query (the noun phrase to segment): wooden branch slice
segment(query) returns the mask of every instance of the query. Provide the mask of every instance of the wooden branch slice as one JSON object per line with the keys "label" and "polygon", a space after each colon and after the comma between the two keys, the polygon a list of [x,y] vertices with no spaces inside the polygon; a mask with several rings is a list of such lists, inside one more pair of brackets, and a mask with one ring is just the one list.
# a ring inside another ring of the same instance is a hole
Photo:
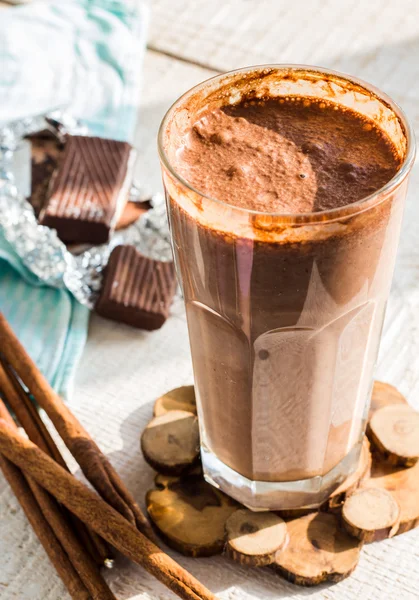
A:
{"label": "wooden branch slice", "polygon": [[197,414],[194,386],[190,385],[173,389],[157,399],[154,405],[153,412],[154,416],[160,416],[167,413],[168,411],[177,410],[182,410]]}
{"label": "wooden branch slice", "polygon": [[349,534],[367,543],[375,541],[379,541],[393,536],[397,531],[400,514],[400,509],[398,504],[391,494],[385,490],[378,488],[370,488],[357,491],[346,500],[342,509],[342,521],[345,528]]}
{"label": "wooden branch slice", "polygon": [[196,463],[199,457],[199,433],[197,416],[187,411],[173,410],[152,419],[143,432],[141,439],[141,448],[147,462],[156,470],[164,474],[173,475],[178,475]]}
{"label": "wooden branch slice", "polygon": [[361,488],[378,488],[386,490],[391,494],[398,504],[400,508],[400,516],[397,534],[400,534],[419,526],[419,461],[413,467],[407,468],[398,468],[390,465],[382,461],[374,461],[371,472],[371,478],[364,480],[361,484]]}
{"label": "wooden branch slice", "polygon": [[272,567],[289,581],[298,585],[309,586],[314,586],[326,581],[338,582],[347,577],[354,571],[359,559],[362,542],[340,530],[338,520],[334,515],[320,512],[308,515],[287,523],[289,538],[288,546],[284,550],[277,553]]}
{"label": "wooden branch slice", "polygon": [[379,409],[389,405],[400,404],[408,405],[406,398],[393,386],[387,383],[376,381],[374,383],[371,400],[369,419],[371,419],[374,413]]}
{"label": "wooden branch slice", "polygon": [[193,472],[177,477],[170,477],[162,475],[157,475],[155,481],[158,488],[147,492],[146,499],[147,511],[153,523],[162,537],[169,546],[185,555],[196,557],[220,554],[224,548],[226,535],[225,530],[226,521],[233,512],[237,510],[238,504],[233,500],[206,482],[200,472]]}
{"label": "wooden branch slice", "polygon": [[319,511],[319,507],[311,507],[309,508],[289,509],[285,509],[274,512],[282,518],[288,520],[293,520]]}
{"label": "wooden branch slice", "polygon": [[287,527],[283,519],[271,512],[253,512],[247,509],[239,509],[230,516],[226,523],[227,540],[226,553],[234,560],[244,565],[257,567],[269,565],[274,561],[276,552],[284,548],[288,541]]}
{"label": "wooden branch slice", "polygon": [[419,459],[419,413],[409,406],[401,405],[392,405],[380,409],[376,411],[368,425],[367,433],[373,446],[382,456],[387,463],[397,466],[413,466]]}
{"label": "wooden branch slice", "polygon": [[372,460],[369,441],[365,436],[361,451],[359,464],[355,472],[350,475],[329,497],[326,502],[322,505],[321,510],[329,512],[339,512],[345,499],[359,487],[362,481],[370,476]]}

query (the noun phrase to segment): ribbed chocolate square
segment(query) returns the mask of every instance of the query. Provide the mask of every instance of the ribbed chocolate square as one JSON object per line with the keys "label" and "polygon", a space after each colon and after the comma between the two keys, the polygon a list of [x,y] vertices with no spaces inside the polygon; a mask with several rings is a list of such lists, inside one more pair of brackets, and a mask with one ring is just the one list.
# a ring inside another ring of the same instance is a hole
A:
{"label": "ribbed chocolate square", "polygon": [[62,161],[53,179],[51,193],[46,205],[41,214],[40,221],[43,225],[56,229],[61,240],[68,243],[90,243],[97,244],[107,242],[116,220],[127,200],[134,155],[129,143],[93,137],[81,136],[70,136],[66,144]]}
{"label": "ribbed chocolate square", "polygon": [[112,252],[105,272],[104,281],[100,296],[95,308],[97,313],[104,317],[131,325],[142,329],[151,330],[160,328],[168,317],[170,308],[177,285],[174,263],[157,261],[148,258],[139,253],[134,246],[122,245],[116,247]]}

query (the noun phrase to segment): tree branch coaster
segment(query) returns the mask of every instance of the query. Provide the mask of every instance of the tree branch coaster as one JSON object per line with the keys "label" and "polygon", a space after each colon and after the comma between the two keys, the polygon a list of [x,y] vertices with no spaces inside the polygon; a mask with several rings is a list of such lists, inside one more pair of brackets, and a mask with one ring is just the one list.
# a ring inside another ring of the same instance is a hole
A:
{"label": "tree branch coaster", "polygon": [[356,490],[345,502],[342,509],[342,520],[344,527],[349,534],[363,541],[368,542],[378,541],[392,536],[397,532],[400,515],[400,508],[397,502],[389,492],[383,489],[375,488]]}
{"label": "tree branch coaster", "polygon": [[292,583],[305,586],[314,586],[327,581],[336,582],[343,580],[353,572],[358,563],[362,542],[348,534],[340,528],[339,520],[335,515],[317,512],[289,521],[287,525],[289,537],[289,543],[285,550],[277,552],[272,568]]}
{"label": "tree branch coaster", "polygon": [[178,475],[197,463],[199,456],[199,438],[198,419],[193,413],[182,410],[171,410],[152,419],[143,432],[141,439],[141,449],[146,460],[154,469],[163,474],[170,475]]}
{"label": "tree branch coaster", "polygon": [[147,491],[146,504],[148,513],[158,533],[169,546],[185,555],[194,557],[209,556],[222,553],[225,543],[225,524],[229,517],[237,510],[238,506],[236,502],[206,482],[203,477],[201,469],[197,468],[186,474],[177,477],[158,474],[155,479],[156,489]]}
{"label": "tree branch coaster", "polygon": [[287,526],[284,520],[273,512],[253,512],[248,509],[238,509],[226,520],[225,529],[227,541],[225,547],[225,552],[234,560],[244,565],[257,567],[272,564],[275,560],[275,555],[286,547],[289,539]]}
{"label": "tree branch coaster", "polygon": [[419,459],[419,413],[407,405],[389,405],[378,410],[374,413],[368,424],[368,435],[374,448],[379,452],[387,463],[395,466],[410,467],[414,465]]}
{"label": "tree branch coaster", "polygon": [[155,478],[155,487],[146,493],[147,511],[156,531],[169,546],[185,555],[197,557],[221,554],[243,565],[259,568],[269,566],[286,579],[298,585],[311,586],[327,581],[336,582],[348,577],[356,567],[363,544],[382,540],[419,526],[419,413],[410,408],[404,396],[393,386],[380,382],[374,382],[367,434],[363,442],[358,468],[330,496],[318,510],[304,509],[269,512],[251,512],[205,481],[199,462],[199,434],[194,387],[186,386],[170,391],[156,400],[153,418],[142,434],[141,445],[146,460],[159,473]]}
{"label": "tree branch coaster", "polygon": [[362,482],[360,487],[363,489],[368,488],[375,488],[387,490],[398,503],[400,510],[400,515],[398,527],[395,534],[401,534],[419,526],[419,462],[412,467],[406,468],[395,467],[379,460],[373,460],[370,478]]}
{"label": "tree branch coaster", "polygon": [[156,417],[160,416],[172,410],[183,410],[192,413],[196,415],[197,413],[194,386],[190,385],[173,389],[157,399],[154,404],[153,415]]}

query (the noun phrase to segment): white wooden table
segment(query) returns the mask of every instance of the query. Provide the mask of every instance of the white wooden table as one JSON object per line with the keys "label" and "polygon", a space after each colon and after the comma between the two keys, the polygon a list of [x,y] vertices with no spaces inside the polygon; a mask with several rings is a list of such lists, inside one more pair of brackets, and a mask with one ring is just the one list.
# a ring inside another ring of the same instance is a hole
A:
{"label": "white wooden table", "polygon": [[[344,2],[336,0],[154,0],[137,139],[140,152],[137,177],[159,190],[161,183],[156,148],[156,133],[163,114],[178,96],[193,85],[219,71],[252,64],[274,62],[310,63],[343,70],[368,80],[392,95],[406,110],[419,133],[419,5],[417,0],[355,0]],[[70,406],[110,458],[140,503],[153,479],[153,472],[144,462],[139,449],[139,435],[151,415],[153,399],[172,387],[192,382],[192,372],[184,313],[181,304],[176,303],[172,316],[159,332],[145,333],[92,316],[87,346]],[[268,570],[248,570],[222,558],[189,559],[170,551],[173,556],[224,600],[265,600],[277,598],[344,600],[413,600],[419,598],[419,529],[389,541],[367,546],[363,552],[359,566],[350,578],[336,585],[307,589],[289,584]],[[397,266],[389,304],[377,375],[399,387],[419,410],[419,173],[417,167],[412,178]],[[67,600],[67,595],[8,487],[0,479],[0,600]],[[123,600],[168,600],[175,597],[139,567],[121,559],[107,577],[117,597]]]}

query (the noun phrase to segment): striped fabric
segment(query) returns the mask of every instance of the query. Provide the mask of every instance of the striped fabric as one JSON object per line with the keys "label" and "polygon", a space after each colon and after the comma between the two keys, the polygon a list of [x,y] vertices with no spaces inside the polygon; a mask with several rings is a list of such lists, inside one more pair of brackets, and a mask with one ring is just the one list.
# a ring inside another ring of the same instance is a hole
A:
{"label": "striped fabric", "polygon": [[[92,135],[125,141],[132,141],[135,129],[141,69],[148,13],[142,2],[135,0],[48,0],[43,2],[3,11],[0,26],[1,69],[0,74],[0,124],[32,114],[42,113],[62,105],[75,116],[84,119]],[[33,359],[58,392],[64,396],[70,394],[72,381],[86,340],[89,312],[74,299],[67,290],[47,287],[25,268],[2,234],[0,222],[0,308]]]}
{"label": "striped fabric", "polygon": [[76,302],[66,290],[41,285],[31,273],[25,269],[11,249],[0,235],[0,309],[12,325],[15,332],[37,365],[58,392],[65,396],[70,393],[74,372],[81,355],[86,339],[89,313],[87,309]]}

